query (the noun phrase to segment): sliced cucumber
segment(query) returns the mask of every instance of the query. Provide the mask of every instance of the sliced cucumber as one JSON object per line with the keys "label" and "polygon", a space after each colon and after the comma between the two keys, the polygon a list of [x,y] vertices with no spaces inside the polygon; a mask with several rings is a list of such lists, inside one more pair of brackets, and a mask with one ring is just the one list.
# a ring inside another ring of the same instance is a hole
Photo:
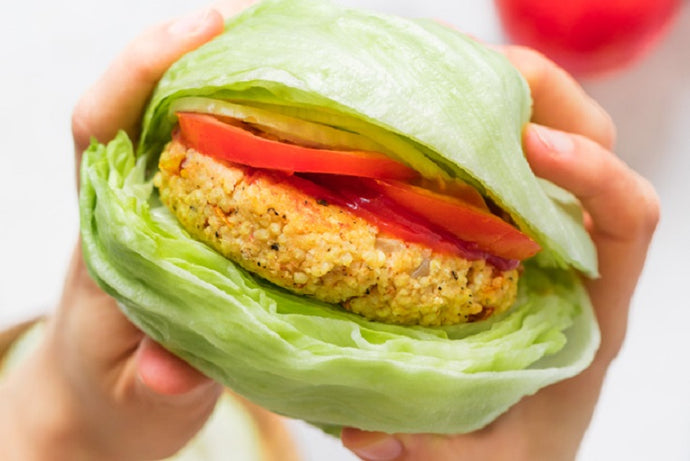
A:
{"label": "sliced cucumber", "polygon": [[266,132],[277,136],[281,139],[309,147],[326,148],[345,150],[383,151],[383,147],[377,143],[358,134],[321,124],[308,121],[255,107],[240,105],[225,101],[208,98],[194,97],[178,99],[170,107],[171,116],[178,112],[189,112],[204,113],[235,118],[256,126]]}

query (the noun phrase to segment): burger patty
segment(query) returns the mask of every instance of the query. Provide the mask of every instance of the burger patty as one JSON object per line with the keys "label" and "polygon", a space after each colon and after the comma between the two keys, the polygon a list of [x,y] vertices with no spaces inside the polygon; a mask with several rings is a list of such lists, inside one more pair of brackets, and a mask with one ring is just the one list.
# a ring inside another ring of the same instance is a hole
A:
{"label": "burger patty", "polygon": [[190,234],[249,271],[292,292],[342,306],[371,320],[408,325],[440,326],[478,320],[506,310],[514,302],[517,292],[518,270],[501,271],[482,260],[470,261],[457,255],[435,252],[420,244],[406,242],[379,232],[377,227],[341,207],[320,201],[274,175],[219,161],[195,151],[174,140],[169,143],[160,157],[158,173],[154,179],[161,199]]}

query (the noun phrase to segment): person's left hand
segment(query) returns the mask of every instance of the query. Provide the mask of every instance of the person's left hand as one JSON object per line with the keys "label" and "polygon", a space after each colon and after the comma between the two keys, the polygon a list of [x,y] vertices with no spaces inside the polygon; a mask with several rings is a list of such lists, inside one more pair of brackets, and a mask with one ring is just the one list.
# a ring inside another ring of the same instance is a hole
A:
{"label": "person's left hand", "polygon": [[389,434],[346,428],[342,434],[343,444],[363,459],[370,461],[465,460],[571,460],[576,457],[582,438],[589,424],[608,369],[621,347],[625,336],[629,307],[659,216],[658,198],[651,184],[631,169],[613,153],[615,128],[609,115],[585,93],[575,80],[542,55],[520,47],[508,47],[502,50],[529,83],[534,103],[532,121],[523,131],[523,143],[525,154],[535,174],[571,191],[583,204],[586,226],[598,251],[600,278],[585,282],[601,331],[601,345],[591,365],[579,375],[547,387],[523,399],[489,425],[475,432],[450,436],[426,434]]}
{"label": "person's left hand", "polygon": [[[152,341],[127,320],[114,301],[95,284],[87,272],[80,249],[77,244],[57,312],[48,322],[46,337],[38,351],[10,376],[0,391],[0,438],[5,459],[134,460],[166,457],[178,451],[203,425],[211,413],[222,388]],[[207,9],[151,28],[130,44],[115,60],[102,77],[79,101],[74,112],[72,122],[77,168],[82,154],[93,138],[106,143],[122,128],[136,141],[142,113],[155,85],[167,68],[185,53],[199,46],[222,32],[224,25],[223,15],[234,14],[252,1],[232,0],[219,3],[215,9]]]}

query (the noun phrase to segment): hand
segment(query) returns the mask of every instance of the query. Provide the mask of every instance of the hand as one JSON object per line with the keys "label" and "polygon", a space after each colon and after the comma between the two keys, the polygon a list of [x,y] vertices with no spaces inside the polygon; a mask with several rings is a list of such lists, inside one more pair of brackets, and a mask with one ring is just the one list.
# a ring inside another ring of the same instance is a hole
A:
{"label": "hand", "polygon": [[[56,313],[48,322],[45,340],[36,352],[0,386],[0,443],[3,459],[100,460],[135,460],[167,457],[181,448],[202,426],[210,414],[221,391],[221,387],[163,349],[142,333],[124,317],[114,300],[97,287],[87,273],[80,250],[77,245],[64,287],[63,295]],[[223,30],[223,14],[232,15],[252,1],[220,2],[215,9],[209,9],[153,27],[129,45],[94,86],[80,100],[73,114],[73,132],[77,165],[92,136],[106,143],[122,128],[136,140],[141,116],[155,84],[170,65],[185,53],[208,41]]]}
{"label": "hand", "polygon": [[536,394],[524,399],[487,427],[477,432],[455,436],[388,434],[347,429],[342,434],[343,444],[363,459],[370,461],[455,460],[569,460],[575,457],[583,435],[589,424],[608,367],[619,351],[625,335],[629,306],[659,215],[658,199],[651,185],[629,168],[612,153],[616,131],[609,116],[561,69],[537,53],[518,47],[509,47],[502,50],[529,82],[534,101],[532,122],[524,130],[523,143],[527,158],[535,174],[571,191],[581,200],[585,213],[585,222],[598,251],[600,278],[585,282],[602,332],[601,346],[591,366],[578,376],[543,389]]}

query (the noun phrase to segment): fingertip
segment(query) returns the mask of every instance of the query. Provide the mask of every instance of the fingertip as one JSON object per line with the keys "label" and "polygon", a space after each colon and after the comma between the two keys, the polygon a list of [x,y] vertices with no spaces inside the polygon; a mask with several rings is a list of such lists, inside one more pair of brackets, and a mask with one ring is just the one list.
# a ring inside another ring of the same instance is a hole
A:
{"label": "fingertip", "polygon": [[223,28],[223,18],[220,12],[212,8],[205,8],[207,9],[198,10],[186,15],[179,17],[168,24],[168,33],[173,36],[179,38],[189,38],[211,36],[221,32]]}
{"label": "fingertip", "polygon": [[536,124],[529,124],[527,129],[528,139],[528,144],[533,150],[543,151],[555,155],[560,155],[571,154],[575,148],[575,144],[571,135],[567,133],[549,128],[545,126]]}
{"label": "fingertip", "polygon": [[148,29],[130,43],[113,61],[104,74],[78,101],[73,112],[72,121],[72,128],[77,158],[90,143],[91,138],[95,138],[101,142],[107,142],[122,128],[133,138],[137,137],[142,113],[154,87],[167,69],[182,56],[214,38],[224,30],[224,20],[220,12],[214,9],[204,9],[158,25]]}
{"label": "fingertip", "polygon": [[128,49],[120,56],[122,63],[132,68],[139,74],[138,79],[140,84],[152,87],[169,67],[185,54],[197,48],[223,32],[224,22],[222,15],[216,10],[212,8],[204,8],[176,18],[153,27],[146,31],[131,43]]}
{"label": "fingertip", "polygon": [[568,159],[573,156],[575,146],[573,138],[570,134],[562,132],[540,125],[534,123],[530,123],[525,126],[523,133],[523,147],[526,158],[531,168],[536,176],[553,181],[559,176],[559,171],[567,167]]}
{"label": "fingertip", "polygon": [[257,2],[257,0],[219,0],[213,3],[213,8],[219,12],[224,18],[229,18],[239,13],[243,10],[247,8]]}
{"label": "fingertip", "polygon": [[140,344],[137,357],[137,374],[140,381],[146,388],[157,394],[170,396],[187,394],[197,389],[213,384],[212,380],[205,376],[185,362],[172,354],[150,338],[145,337]]}
{"label": "fingertip", "polygon": [[344,428],[341,433],[341,440],[344,446],[359,457],[366,461],[393,461],[399,458],[403,453],[403,443],[393,435],[380,432],[375,432],[365,431],[353,428]]}

